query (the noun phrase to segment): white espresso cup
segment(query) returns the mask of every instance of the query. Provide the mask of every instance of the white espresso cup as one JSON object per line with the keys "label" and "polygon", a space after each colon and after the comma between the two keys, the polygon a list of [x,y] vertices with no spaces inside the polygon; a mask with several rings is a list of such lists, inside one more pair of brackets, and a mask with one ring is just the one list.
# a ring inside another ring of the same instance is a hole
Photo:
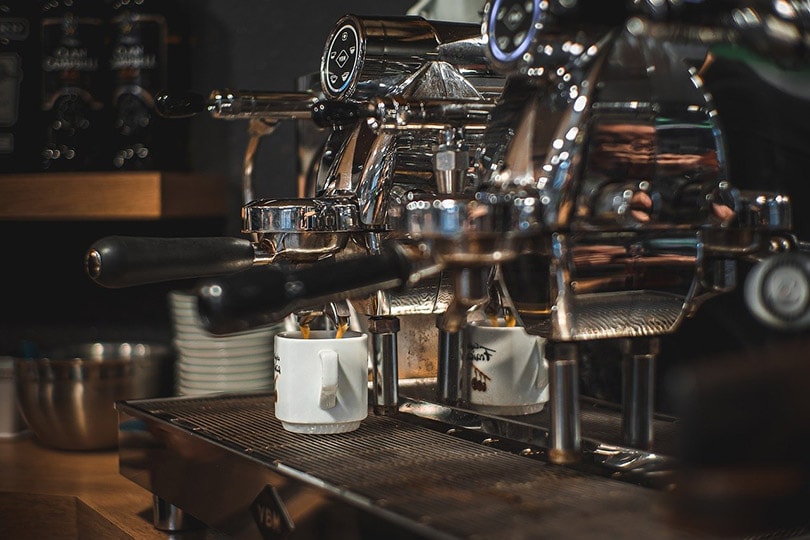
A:
{"label": "white espresso cup", "polygon": [[549,398],[547,364],[544,357],[544,339],[538,336],[528,335],[523,327],[507,326],[501,321],[502,326],[495,326],[482,322],[470,323],[465,330],[465,372],[464,383],[471,408],[479,411],[506,415],[524,415],[541,411]]}
{"label": "white espresso cup", "polygon": [[337,339],[335,331],[313,330],[308,338],[304,338],[300,331],[279,333],[274,337],[276,405],[274,414],[286,430],[299,433],[321,434],[350,432],[357,429],[368,414],[368,343],[366,334],[350,331]]}

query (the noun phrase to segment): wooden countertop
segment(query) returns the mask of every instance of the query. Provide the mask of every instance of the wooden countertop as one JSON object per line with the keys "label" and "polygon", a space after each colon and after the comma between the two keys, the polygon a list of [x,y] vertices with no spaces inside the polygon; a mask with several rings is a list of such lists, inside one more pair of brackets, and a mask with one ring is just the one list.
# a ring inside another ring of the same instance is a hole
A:
{"label": "wooden countertop", "polygon": [[47,449],[28,436],[11,440],[0,440],[0,538],[7,540],[47,539],[110,539],[165,540],[170,536],[154,528],[152,522],[152,494],[118,473],[118,451],[96,452],[70,452]]}

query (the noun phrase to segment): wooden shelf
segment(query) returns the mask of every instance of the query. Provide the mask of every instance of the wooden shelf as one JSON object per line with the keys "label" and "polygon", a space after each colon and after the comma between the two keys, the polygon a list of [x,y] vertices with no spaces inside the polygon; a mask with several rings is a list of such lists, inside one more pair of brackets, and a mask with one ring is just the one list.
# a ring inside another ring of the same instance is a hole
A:
{"label": "wooden shelf", "polygon": [[139,172],[94,172],[0,175],[0,220],[157,220],[165,218],[199,218],[224,216],[227,211],[226,185],[223,178],[197,174],[151,171]]}

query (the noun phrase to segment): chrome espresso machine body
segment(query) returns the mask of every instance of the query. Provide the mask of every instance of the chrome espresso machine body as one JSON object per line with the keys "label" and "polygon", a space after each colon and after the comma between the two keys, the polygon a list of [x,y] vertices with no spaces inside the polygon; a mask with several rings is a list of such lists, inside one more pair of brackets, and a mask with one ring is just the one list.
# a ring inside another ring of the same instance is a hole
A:
{"label": "chrome espresso machine body", "polygon": [[[121,473],[155,493],[157,508],[192,515],[217,531],[239,538],[307,537],[578,538],[585,536],[687,538],[780,530],[797,525],[794,518],[772,523],[770,505],[745,506],[768,497],[715,499],[695,483],[679,484],[678,420],[654,412],[654,372],[660,336],[673,333],[711,297],[738,289],[738,262],[754,264],[745,282],[746,301],[758,319],[777,328],[802,329],[809,323],[810,272],[803,243],[793,234],[787,194],[740,190],[729,175],[722,120],[700,78],[714,44],[732,41],[773,59],[806,57],[810,6],[807,2],[730,4],[555,2],[497,0],[486,3],[482,27],[412,18],[378,19],[349,16],[339,20],[327,41],[321,64],[322,94],[216,93],[206,100],[163,98],[166,112],[206,110],[224,118],[249,118],[254,136],[246,157],[243,226],[250,239],[101,239],[88,252],[88,272],[101,285],[117,287],[188,277],[211,276],[199,289],[200,312],[212,331],[225,334],[297,314],[303,325],[316,313],[344,323],[353,309],[365,316],[371,339],[371,390],[373,412],[356,433],[320,437],[286,433],[272,417],[273,395],[236,395],[119,402]],[[549,405],[540,413],[511,418],[475,411],[461,389],[467,371],[462,338],[471,310],[507,310],[528,333],[545,338],[550,388]],[[329,132],[308,181],[307,196],[295,199],[252,199],[250,162],[257,142],[279,119],[310,119]],[[578,386],[580,345],[611,340],[622,344],[623,401],[606,405],[582,398]],[[437,355],[418,376],[402,376],[403,355],[423,355],[427,347]],[[806,499],[800,486],[778,501],[783,509]],[[401,343],[401,322],[419,321]],[[689,506],[671,502],[671,493],[687,493]],[[703,503],[713,520],[694,511]],[[710,523],[714,531],[689,528]]]}

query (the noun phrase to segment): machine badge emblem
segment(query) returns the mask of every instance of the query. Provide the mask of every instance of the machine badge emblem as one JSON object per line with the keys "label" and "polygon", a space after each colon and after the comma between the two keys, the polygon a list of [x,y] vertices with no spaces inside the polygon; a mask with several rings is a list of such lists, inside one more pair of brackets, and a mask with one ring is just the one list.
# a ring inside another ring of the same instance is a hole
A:
{"label": "machine badge emblem", "polygon": [[294,532],[295,526],[282,500],[275,487],[268,485],[258,494],[251,507],[251,513],[263,538],[268,540],[287,537]]}

